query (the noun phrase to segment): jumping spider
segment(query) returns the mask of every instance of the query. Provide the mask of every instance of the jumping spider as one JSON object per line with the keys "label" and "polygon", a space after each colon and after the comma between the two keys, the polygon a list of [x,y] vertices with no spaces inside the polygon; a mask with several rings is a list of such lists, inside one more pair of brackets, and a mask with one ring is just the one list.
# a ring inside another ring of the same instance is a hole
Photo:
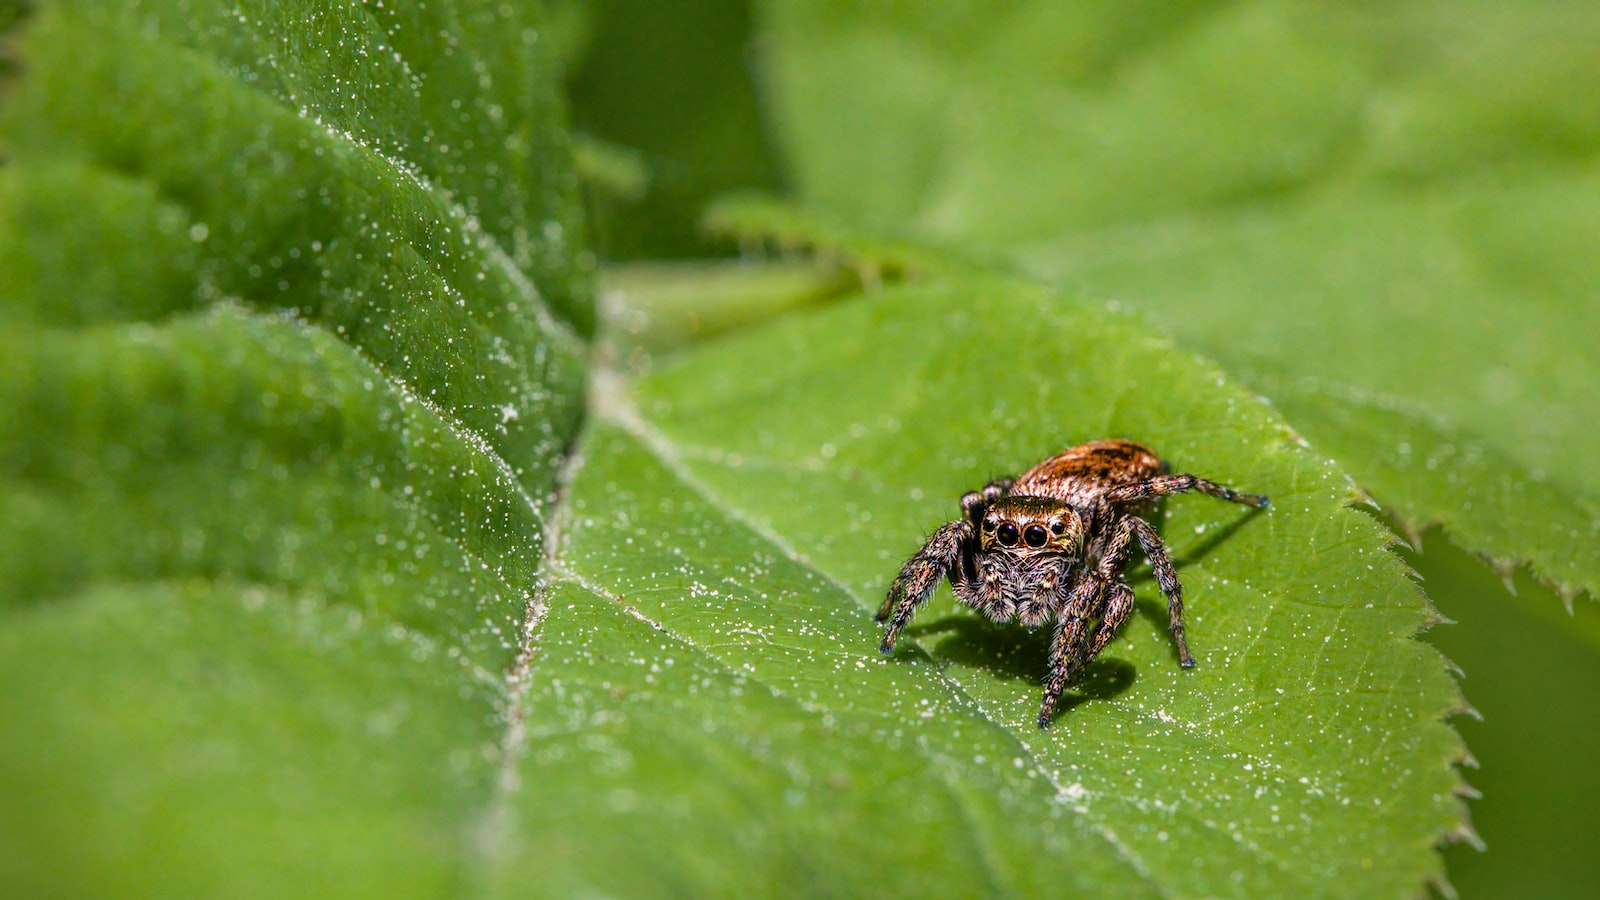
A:
{"label": "jumping spider", "polygon": [[997,479],[961,498],[963,517],[940,527],[902,567],[876,617],[889,623],[880,648],[886,655],[917,608],[929,598],[941,577],[947,577],[957,597],[1000,624],[1015,619],[1031,630],[1054,618],[1056,625],[1050,649],[1050,668],[1038,722],[1047,727],[1061,693],[1105,647],[1134,609],[1134,595],[1122,576],[1133,541],[1138,543],[1168,601],[1170,628],[1183,667],[1196,665],[1185,642],[1181,585],[1166,549],[1153,527],[1141,516],[1157,497],[1194,490],[1228,501],[1260,508],[1269,504],[1265,496],[1245,494],[1190,474],[1174,475],[1152,450],[1130,440],[1102,440],[1079,445],[1041,462],[1014,479]]}

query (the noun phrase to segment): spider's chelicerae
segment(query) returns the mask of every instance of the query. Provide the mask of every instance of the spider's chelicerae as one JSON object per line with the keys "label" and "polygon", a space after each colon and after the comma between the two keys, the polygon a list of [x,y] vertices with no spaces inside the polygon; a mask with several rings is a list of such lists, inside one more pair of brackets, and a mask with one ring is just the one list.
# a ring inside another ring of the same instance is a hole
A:
{"label": "spider's chelicerae", "polygon": [[922,548],[901,567],[876,618],[889,623],[880,649],[888,654],[916,609],[929,598],[941,577],[947,577],[957,597],[1000,624],[1015,619],[1030,629],[1055,619],[1048,677],[1038,722],[1046,728],[1061,693],[1105,647],[1134,609],[1134,596],[1123,576],[1132,544],[1137,541],[1168,601],[1170,628],[1183,667],[1195,665],[1185,641],[1182,588],[1167,551],[1152,525],[1141,517],[1157,497],[1191,491],[1258,508],[1267,506],[1267,497],[1243,493],[1190,474],[1172,474],[1151,449],[1128,440],[1102,440],[1079,445],[1041,462],[1014,479],[997,479],[961,498],[962,517],[935,530]]}

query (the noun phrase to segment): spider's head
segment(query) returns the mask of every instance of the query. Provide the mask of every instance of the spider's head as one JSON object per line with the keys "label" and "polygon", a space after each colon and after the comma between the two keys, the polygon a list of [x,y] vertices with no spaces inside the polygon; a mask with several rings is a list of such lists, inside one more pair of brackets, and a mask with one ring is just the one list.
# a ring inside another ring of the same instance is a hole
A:
{"label": "spider's head", "polygon": [[980,538],[982,549],[987,552],[1004,552],[1014,556],[1027,557],[1051,554],[1078,554],[1081,550],[1084,528],[1082,519],[1070,505],[1054,499],[1025,496],[1008,496],[999,499],[986,510],[980,524]]}

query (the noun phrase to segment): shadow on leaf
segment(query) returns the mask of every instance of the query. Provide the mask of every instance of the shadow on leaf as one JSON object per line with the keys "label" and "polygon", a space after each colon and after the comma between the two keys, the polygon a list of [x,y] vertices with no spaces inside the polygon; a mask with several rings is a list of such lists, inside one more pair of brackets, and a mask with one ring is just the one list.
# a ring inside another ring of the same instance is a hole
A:
{"label": "shadow on leaf", "polygon": [[[1197,542],[1182,556],[1173,555],[1172,561],[1182,582],[1185,569],[1202,561],[1244,526],[1258,516],[1265,513],[1266,509],[1252,509],[1214,530]],[[1136,605],[1135,614],[1150,623],[1164,633],[1169,627],[1169,614],[1165,597],[1155,600],[1140,599]],[[1141,564],[1136,573],[1131,573],[1124,579],[1134,586],[1155,580],[1147,564]],[[1167,644],[1170,657],[1175,663],[1179,660],[1176,644],[1169,640]],[[1185,608],[1189,609],[1189,601],[1194,598],[1185,584]]]}
{"label": "shadow on leaf", "polygon": [[[982,618],[956,615],[909,628],[906,633],[924,642],[932,656],[939,661],[985,670],[1001,678],[1040,685],[1049,669],[1049,628],[1031,632],[1014,625],[998,625]],[[1057,706],[1058,714],[1088,700],[1113,699],[1131,687],[1137,673],[1137,668],[1127,661],[1102,657],[1090,663],[1084,674]]]}
{"label": "shadow on leaf", "polygon": [[[1182,556],[1174,555],[1172,559],[1181,576],[1183,568],[1202,561],[1238,531],[1259,516],[1268,513],[1268,508],[1249,508],[1243,514],[1231,518],[1226,524],[1210,530],[1202,539],[1198,541]],[[1165,540],[1165,528],[1163,528],[1163,540]]]}

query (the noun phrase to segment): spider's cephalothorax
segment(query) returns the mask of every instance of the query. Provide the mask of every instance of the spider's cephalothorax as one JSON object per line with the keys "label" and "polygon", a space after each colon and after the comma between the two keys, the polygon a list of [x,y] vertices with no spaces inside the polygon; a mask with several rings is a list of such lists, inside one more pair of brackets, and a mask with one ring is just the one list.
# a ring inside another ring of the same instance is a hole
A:
{"label": "spider's cephalothorax", "polygon": [[1168,601],[1170,627],[1183,667],[1195,665],[1185,640],[1181,583],[1155,528],[1139,515],[1158,497],[1192,490],[1253,507],[1266,507],[1267,497],[1241,493],[1193,475],[1172,475],[1151,449],[1128,440],[1105,440],[1078,445],[1036,465],[1015,479],[999,479],[961,498],[963,517],[940,527],[901,569],[876,617],[889,623],[880,649],[888,654],[917,607],[927,600],[941,577],[947,577],[957,597],[1000,624],[1015,619],[1031,629],[1055,618],[1049,672],[1038,724],[1047,727],[1060,694],[1104,648],[1132,611],[1135,597],[1122,576],[1133,542],[1139,545]]}

